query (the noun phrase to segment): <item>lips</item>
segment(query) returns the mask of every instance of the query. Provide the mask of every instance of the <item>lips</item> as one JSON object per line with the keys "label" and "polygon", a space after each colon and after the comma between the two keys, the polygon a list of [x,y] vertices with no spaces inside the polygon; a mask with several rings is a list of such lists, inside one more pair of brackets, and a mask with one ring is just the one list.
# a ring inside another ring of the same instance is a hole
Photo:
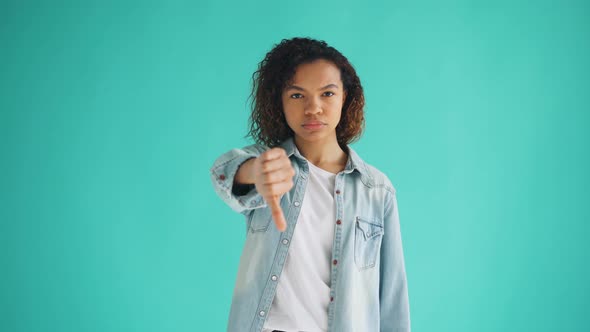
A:
{"label": "lips", "polygon": [[308,121],[304,122],[303,126],[304,125],[320,125],[325,124],[325,123],[321,121],[314,120],[312,121]]}
{"label": "lips", "polygon": [[327,124],[321,121],[314,120],[312,121],[308,121],[304,122],[302,126],[307,129],[319,129],[327,125]]}

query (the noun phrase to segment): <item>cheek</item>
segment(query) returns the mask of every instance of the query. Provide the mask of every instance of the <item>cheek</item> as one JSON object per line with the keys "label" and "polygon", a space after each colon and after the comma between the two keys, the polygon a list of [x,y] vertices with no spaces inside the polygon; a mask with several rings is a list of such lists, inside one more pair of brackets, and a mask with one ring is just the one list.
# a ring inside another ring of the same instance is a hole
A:
{"label": "cheek", "polygon": [[337,112],[339,117],[343,107],[343,102],[339,99],[334,99],[330,101],[329,106],[331,112],[335,114],[335,116]]}
{"label": "cheek", "polygon": [[297,100],[295,99],[286,97],[282,99],[283,109],[286,110],[292,110],[297,107]]}
{"label": "cheek", "polygon": [[296,120],[297,114],[297,109],[295,104],[288,102],[283,104],[283,110],[285,117],[285,118],[288,123],[291,123]]}
{"label": "cheek", "polygon": [[287,113],[297,113],[297,111],[301,109],[302,105],[300,101],[298,99],[286,98],[288,99],[283,99],[283,108],[286,114]]}

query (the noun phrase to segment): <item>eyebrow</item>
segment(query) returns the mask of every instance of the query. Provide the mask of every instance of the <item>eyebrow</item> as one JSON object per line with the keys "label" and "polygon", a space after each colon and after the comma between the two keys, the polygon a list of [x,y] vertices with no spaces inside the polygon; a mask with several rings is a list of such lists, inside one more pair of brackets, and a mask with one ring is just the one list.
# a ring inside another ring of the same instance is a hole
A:
{"label": "eyebrow", "polygon": [[[295,85],[290,85],[288,86],[287,86],[286,90],[293,90],[306,91],[303,88]],[[317,90],[324,90],[329,88],[333,88],[338,89],[338,85],[331,83]]]}

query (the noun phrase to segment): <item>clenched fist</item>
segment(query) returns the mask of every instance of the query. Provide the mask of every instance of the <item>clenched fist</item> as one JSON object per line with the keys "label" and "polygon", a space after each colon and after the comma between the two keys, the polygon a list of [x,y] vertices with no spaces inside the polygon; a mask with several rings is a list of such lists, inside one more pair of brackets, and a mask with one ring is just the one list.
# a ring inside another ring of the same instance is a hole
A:
{"label": "clenched fist", "polygon": [[286,229],[287,224],[280,205],[280,199],[281,195],[287,192],[293,187],[293,183],[292,179],[295,173],[290,160],[287,156],[285,150],[281,148],[273,148],[266,151],[257,157],[249,160],[242,165],[238,170],[235,181],[239,183],[254,183],[257,190],[270,207],[273,219],[278,230],[282,232]]}

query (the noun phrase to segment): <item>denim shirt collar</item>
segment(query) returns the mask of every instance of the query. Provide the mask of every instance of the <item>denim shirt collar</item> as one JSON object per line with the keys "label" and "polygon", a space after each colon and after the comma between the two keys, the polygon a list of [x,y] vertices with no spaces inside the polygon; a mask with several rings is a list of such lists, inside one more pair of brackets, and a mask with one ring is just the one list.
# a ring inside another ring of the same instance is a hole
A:
{"label": "denim shirt collar", "polygon": [[[366,182],[372,182],[372,177],[365,164],[359,156],[350,146],[346,145],[345,148],[345,152],[347,153],[348,157],[347,163],[343,172],[347,174],[351,173],[356,170]],[[301,160],[305,160],[305,157],[302,156],[294,142],[293,137],[289,137],[279,145],[286,151],[288,157],[294,155]]]}

